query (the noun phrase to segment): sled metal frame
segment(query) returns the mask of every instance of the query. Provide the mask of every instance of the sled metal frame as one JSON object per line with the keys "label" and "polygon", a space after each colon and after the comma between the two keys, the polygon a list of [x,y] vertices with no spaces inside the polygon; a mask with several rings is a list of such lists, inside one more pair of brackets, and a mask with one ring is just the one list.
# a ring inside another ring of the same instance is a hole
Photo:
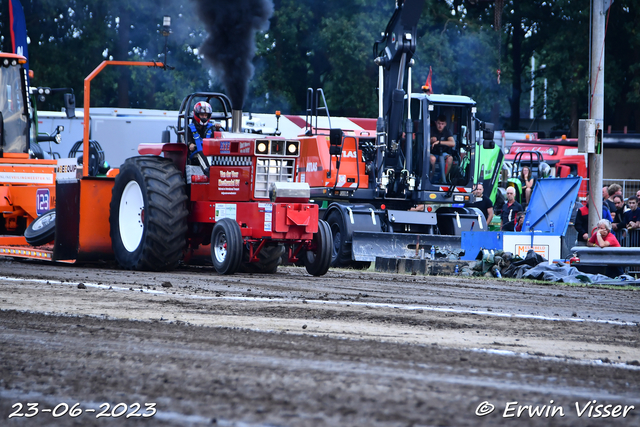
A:
{"label": "sled metal frame", "polygon": [[43,249],[37,248],[30,246],[0,246],[0,256],[33,259],[52,261],[53,259],[53,252],[52,248],[48,249]]}
{"label": "sled metal frame", "polygon": [[[108,60],[103,62],[90,73],[84,80],[84,110],[83,133],[83,153],[89,153],[90,150],[89,139],[90,104],[90,85],[92,80],[108,65],[123,66],[137,66],[156,67],[166,69],[164,63],[152,61],[150,62],[140,62],[120,61]],[[89,176],[88,168],[83,168],[83,177]]]}

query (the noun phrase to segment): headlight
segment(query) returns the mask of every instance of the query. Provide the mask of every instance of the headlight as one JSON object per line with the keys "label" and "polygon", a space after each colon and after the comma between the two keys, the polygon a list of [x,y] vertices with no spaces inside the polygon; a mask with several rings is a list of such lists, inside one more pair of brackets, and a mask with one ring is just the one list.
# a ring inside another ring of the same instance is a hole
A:
{"label": "headlight", "polygon": [[287,155],[297,156],[299,152],[299,142],[297,141],[288,141],[287,144]]}
{"label": "headlight", "polygon": [[256,146],[256,153],[259,154],[267,154],[268,148],[267,144],[264,142],[258,142]]}

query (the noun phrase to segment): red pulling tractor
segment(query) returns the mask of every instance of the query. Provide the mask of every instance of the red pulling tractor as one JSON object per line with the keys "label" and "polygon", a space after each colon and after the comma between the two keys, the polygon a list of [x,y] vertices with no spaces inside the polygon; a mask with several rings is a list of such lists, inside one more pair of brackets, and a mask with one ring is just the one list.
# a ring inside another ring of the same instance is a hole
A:
{"label": "red pulling tractor", "polygon": [[[176,267],[181,260],[189,261],[193,254],[205,253],[208,244],[215,269],[222,274],[232,274],[238,271],[274,273],[284,255],[292,263],[305,266],[310,275],[320,276],[327,272],[331,261],[331,232],[327,223],[319,219],[319,207],[309,202],[309,184],[293,182],[300,155],[300,141],[242,133],[240,127],[243,112],[231,110],[229,99],[225,95],[213,93],[196,93],[188,96],[182,103],[177,127],[178,143],[141,144],[138,151],[143,155],[127,159],[119,170],[112,170],[105,176],[93,176],[98,169],[78,165],[74,159],[46,160],[29,159],[26,126],[30,114],[25,102],[26,90],[12,90],[13,97],[23,97],[11,103],[17,111],[12,116],[3,110],[0,116],[0,130],[4,130],[0,144],[0,194],[10,204],[31,207],[46,192],[49,211],[36,218],[29,216],[34,209],[17,211],[18,221],[28,227],[26,237],[9,235],[0,224],[0,256],[71,262],[114,259],[124,268],[140,270],[168,270]],[[223,127],[204,142],[198,165],[187,165],[190,112],[198,100],[207,100],[214,108],[213,118]],[[85,80],[84,153],[91,153],[88,128],[90,81],[107,65],[159,66],[153,63],[132,63],[120,61],[105,61]],[[15,85],[26,83],[21,64],[15,62]],[[15,185],[16,179],[24,176],[39,182],[28,181],[29,185]],[[233,117],[234,129],[229,128]]]}
{"label": "red pulling tractor", "polygon": [[[274,273],[284,253],[292,263],[304,265],[310,274],[318,276],[326,274],[331,261],[331,232],[327,223],[319,219],[319,206],[309,202],[309,184],[293,182],[300,152],[300,141],[275,137],[258,137],[242,133],[240,127],[242,112],[230,108],[230,101],[225,95],[214,93],[196,93],[188,96],[181,105],[177,130],[178,143],[140,144],[139,153],[152,155],[126,159],[115,179],[110,206],[110,235],[115,258],[123,268],[150,270],[174,268],[182,258],[187,244],[189,251],[211,244],[211,256],[214,267],[220,274],[232,274],[236,271]],[[214,132],[213,138],[205,139],[196,165],[187,165],[190,111],[200,99],[211,103],[214,112],[211,119],[222,125],[221,131]],[[233,118],[233,131],[228,127]]]}

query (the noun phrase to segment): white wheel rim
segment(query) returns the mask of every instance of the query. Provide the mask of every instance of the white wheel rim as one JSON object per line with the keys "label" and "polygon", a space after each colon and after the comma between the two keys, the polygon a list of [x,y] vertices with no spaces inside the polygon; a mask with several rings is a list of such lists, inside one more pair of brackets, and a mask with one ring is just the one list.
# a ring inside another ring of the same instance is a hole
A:
{"label": "white wheel rim", "polygon": [[227,241],[225,233],[220,233],[216,236],[216,240],[214,243],[214,253],[216,260],[220,263],[224,262],[226,258],[227,254]]}
{"label": "white wheel rim", "polygon": [[144,203],[141,189],[137,182],[131,180],[124,188],[120,202],[118,223],[121,240],[126,250],[130,252],[134,252],[139,247],[144,230]]}
{"label": "white wheel rim", "polygon": [[56,216],[55,212],[51,212],[40,217],[35,221],[34,222],[32,228],[34,231],[38,231],[52,222],[55,222],[55,218]]}

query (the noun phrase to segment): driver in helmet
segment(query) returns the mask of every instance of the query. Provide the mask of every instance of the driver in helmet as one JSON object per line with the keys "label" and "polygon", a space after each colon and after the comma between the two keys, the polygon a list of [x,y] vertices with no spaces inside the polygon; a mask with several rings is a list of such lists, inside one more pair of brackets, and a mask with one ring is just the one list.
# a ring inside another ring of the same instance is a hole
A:
{"label": "driver in helmet", "polygon": [[214,125],[210,120],[212,113],[211,105],[207,102],[201,101],[194,106],[193,113],[193,121],[189,124],[190,136],[188,148],[190,153],[190,157],[193,157],[197,152],[202,151],[203,138],[211,138],[214,130],[219,130],[221,126],[217,123]]}

